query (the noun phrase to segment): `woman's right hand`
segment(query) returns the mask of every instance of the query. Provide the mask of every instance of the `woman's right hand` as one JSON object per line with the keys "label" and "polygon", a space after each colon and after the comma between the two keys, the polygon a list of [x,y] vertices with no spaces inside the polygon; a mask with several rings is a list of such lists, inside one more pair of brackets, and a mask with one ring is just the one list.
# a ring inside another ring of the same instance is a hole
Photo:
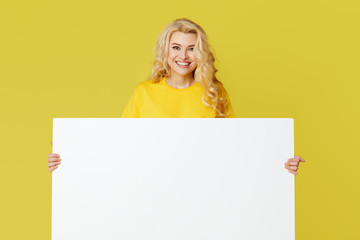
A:
{"label": "woman's right hand", "polygon": [[[49,169],[47,169],[51,172],[57,168],[59,167],[57,166],[61,164],[61,159],[59,154],[53,153],[49,153],[48,156],[48,163]],[[51,144],[52,146],[52,141]]]}
{"label": "woman's right hand", "polygon": [[54,153],[50,153],[48,156],[48,163],[49,169],[47,169],[51,172],[57,168],[59,167],[57,166],[61,164],[61,159],[59,154]]}
{"label": "woman's right hand", "polygon": [[60,154],[54,153],[49,153],[48,158],[48,160],[49,164],[48,162],[49,170],[50,172],[55,171],[53,170],[57,169],[61,162]]}

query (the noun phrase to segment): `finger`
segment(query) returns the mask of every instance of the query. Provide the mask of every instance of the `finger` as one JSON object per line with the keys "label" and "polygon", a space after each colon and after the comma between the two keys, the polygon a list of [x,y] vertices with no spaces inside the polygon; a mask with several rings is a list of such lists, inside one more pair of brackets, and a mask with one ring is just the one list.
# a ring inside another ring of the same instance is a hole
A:
{"label": "finger", "polygon": [[285,168],[291,170],[296,170],[299,168],[297,166],[293,166],[285,165]]}
{"label": "finger", "polygon": [[48,157],[53,157],[57,156],[60,157],[60,154],[54,153],[50,153],[49,152]]}
{"label": "finger", "polygon": [[289,161],[291,162],[299,162],[300,160],[301,159],[297,156],[296,156]]}
{"label": "finger", "polygon": [[299,168],[296,166],[287,166],[286,168],[290,170],[296,170]]}
{"label": "finger", "polygon": [[300,156],[295,156],[294,159],[296,159],[296,160],[301,162],[305,162],[305,160]]}
{"label": "finger", "polygon": [[60,162],[61,160],[61,158],[48,158],[48,162]]}
{"label": "finger", "polygon": [[51,162],[53,163],[48,163],[49,168],[50,167],[53,166],[57,166],[61,164],[60,162]]}
{"label": "finger", "polygon": [[48,165],[51,164],[60,164],[62,162],[60,161],[48,161]]}
{"label": "finger", "polygon": [[299,164],[299,162],[288,162],[287,165],[290,166],[298,166]]}
{"label": "finger", "polygon": [[285,165],[288,166],[298,166],[299,164],[299,162],[293,161],[292,161],[285,162]]}
{"label": "finger", "polygon": [[53,141],[51,141],[51,145],[53,146]]}
{"label": "finger", "polygon": [[49,170],[51,172],[57,168],[59,167],[57,166],[53,166],[55,167],[50,167]]}
{"label": "finger", "polygon": [[297,156],[299,157],[301,162],[305,162],[305,161],[301,156]]}
{"label": "finger", "polygon": [[292,170],[288,170],[289,172],[296,176],[298,173],[298,172]]}

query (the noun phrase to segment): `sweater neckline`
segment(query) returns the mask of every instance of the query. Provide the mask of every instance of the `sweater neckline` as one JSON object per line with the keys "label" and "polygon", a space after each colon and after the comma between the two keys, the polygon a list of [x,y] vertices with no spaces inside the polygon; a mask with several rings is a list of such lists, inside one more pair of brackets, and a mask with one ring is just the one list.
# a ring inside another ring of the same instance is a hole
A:
{"label": "sweater neckline", "polygon": [[195,81],[191,86],[184,88],[179,89],[177,88],[171,87],[166,81],[166,77],[163,77],[161,81],[165,87],[173,91],[180,92],[186,92],[191,90],[197,86],[195,85],[197,85],[199,84]]}

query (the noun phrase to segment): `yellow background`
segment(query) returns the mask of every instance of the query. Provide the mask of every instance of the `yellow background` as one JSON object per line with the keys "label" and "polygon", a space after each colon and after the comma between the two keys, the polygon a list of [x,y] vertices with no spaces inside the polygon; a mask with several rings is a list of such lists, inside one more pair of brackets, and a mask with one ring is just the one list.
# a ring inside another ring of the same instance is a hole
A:
{"label": "yellow background", "polygon": [[151,71],[155,41],[165,26],[176,18],[186,17],[200,24],[206,31],[217,58],[218,76],[229,92],[237,117],[246,118],[272,118],[291,117],[295,119],[295,153],[305,159],[296,178],[296,240],[323,239],[360,239],[359,147],[360,93],[360,32],[360,4],[356,1],[305,0],[301,1],[278,0],[238,1],[195,1],[191,0],[175,1],[164,0],[142,1],[1,1],[0,6],[0,102],[1,117],[0,132],[1,137],[0,166],[0,239],[8,240],[15,239],[51,239],[51,175],[47,170],[47,154],[51,152],[52,118],[119,118],[136,84],[147,79]]}

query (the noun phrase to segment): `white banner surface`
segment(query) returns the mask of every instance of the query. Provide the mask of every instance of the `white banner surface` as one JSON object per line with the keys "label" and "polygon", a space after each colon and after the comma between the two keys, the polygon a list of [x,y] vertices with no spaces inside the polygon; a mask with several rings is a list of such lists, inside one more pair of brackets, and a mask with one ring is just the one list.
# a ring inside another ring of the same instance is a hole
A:
{"label": "white banner surface", "polygon": [[294,119],[288,118],[155,118],[53,118],[53,152],[61,155],[62,163],[52,174],[52,240],[208,240],[295,240],[294,176],[285,169],[284,164],[288,158],[294,157]]}

